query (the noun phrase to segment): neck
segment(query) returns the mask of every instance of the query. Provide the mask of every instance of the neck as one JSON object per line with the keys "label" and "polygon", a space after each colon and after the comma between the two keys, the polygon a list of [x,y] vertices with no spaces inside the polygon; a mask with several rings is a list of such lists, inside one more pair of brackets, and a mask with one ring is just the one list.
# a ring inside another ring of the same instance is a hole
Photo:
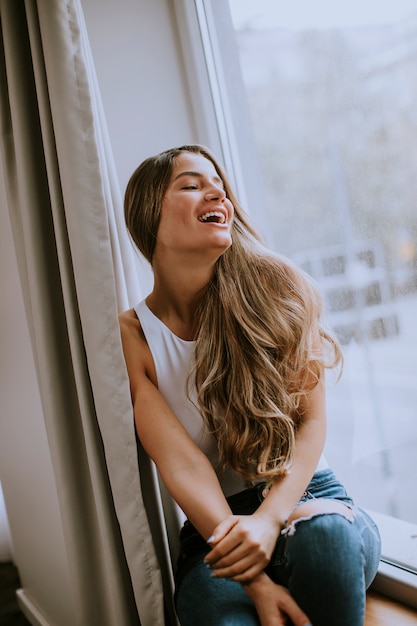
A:
{"label": "neck", "polygon": [[[176,264],[161,268],[158,263],[154,263],[154,286],[153,290],[146,300],[149,307],[156,316],[177,335],[184,339],[190,340],[194,339],[197,331],[196,324],[196,312],[202,296],[207,285],[213,276],[214,266],[203,266],[186,267]],[[168,271],[166,267],[176,268]]]}

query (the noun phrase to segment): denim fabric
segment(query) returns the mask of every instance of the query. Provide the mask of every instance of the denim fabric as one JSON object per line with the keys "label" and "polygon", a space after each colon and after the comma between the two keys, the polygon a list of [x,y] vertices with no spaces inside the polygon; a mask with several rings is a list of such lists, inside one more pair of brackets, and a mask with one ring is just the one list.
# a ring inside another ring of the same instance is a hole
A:
{"label": "denim fabric", "polygon": [[[380,537],[376,525],[366,513],[355,505],[331,470],[326,468],[315,474],[300,502],[315,498],[340,499],[351,507],[355,515],[353,522],[338,514],[321,514],[298,521],[291,532],[280,536],[271,560],[265,571],[276,582],[287,587],[294,598],[308,616],[314,626],[362,626],[364,621],[365,603],[365,592],[375,576],[380,558]],[[181,626],[260,626],[252,601],[247,597],[240,584],[230,580],[213,578],[202,561],[209,548],[204,540],[190,523],[186,522],[180,533],[181,548],[176,575],[176,607]],[[262,502],[263,484],[227,498],[234,514],[252,514]]]}

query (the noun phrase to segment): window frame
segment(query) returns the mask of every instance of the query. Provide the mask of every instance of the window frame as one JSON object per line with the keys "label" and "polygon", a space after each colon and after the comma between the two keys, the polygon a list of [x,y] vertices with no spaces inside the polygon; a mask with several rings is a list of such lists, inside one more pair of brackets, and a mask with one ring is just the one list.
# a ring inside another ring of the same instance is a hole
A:
{"label": "window frame", "polygon": [[[270,230],[265,207],[264,194],[262,190],[262,177],[257,157],[246,100],[246,95],[240,68],[229,4],[223,0],[173,0],[185,63],[192,105],[195,112],[196,133],[199,141],[207,145],[222,156],[225,167],[244,207],[256,206],[256,223],[260,226],[267,244]],[[417,571],[409,570],[395,561],[395,537],[403,534],[405,522],[370,510],[371,515],[377,523],[382,537],[383,551],[377,575],[372,585],[373,589],[417,609]],[[389,545],[390,558],[384,553],[384,545]],[[415,535],[411,534],[410,541],[415,540]],[[192,80],[197,75],[198,81]]]}
{"label": "window frame", "polygon": [[[267,212],[261,172],[256,154],[256,149],[251,130],[249,111],[246,105],[246,94],[240,71],[240,64],[234,38],[234,31],[228,3],[223,0],[173,0],[179,39],[183,57],[191,105],[194,112],[194,121],[197,141],[208,146],[221,159],[242,206],[249,212],[251,206],[258,206],[256,222],[267,244],[272,243],[270,237],[271,229]],[[227,57],[227,65],[222,61]]]}

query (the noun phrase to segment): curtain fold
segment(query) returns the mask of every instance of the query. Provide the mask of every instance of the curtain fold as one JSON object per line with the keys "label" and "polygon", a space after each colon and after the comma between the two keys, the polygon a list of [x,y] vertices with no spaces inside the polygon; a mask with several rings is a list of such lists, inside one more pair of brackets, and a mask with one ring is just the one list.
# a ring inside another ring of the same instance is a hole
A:
{"label": "curtain fold", "polygon": [[2,155],[13,235],[58,493],[77,606],[76,616],[79,626],[135,626],[155,626],[176,622],[171,601],[165,601],[173,592],[161,497],[152,465],[143,456],[140,476],[128,381],[120,343],[117,313],[141,298],[131,247],[123,223],[120,194],[79,0],[0,0],[0,13],[2,37],[1,82]]}

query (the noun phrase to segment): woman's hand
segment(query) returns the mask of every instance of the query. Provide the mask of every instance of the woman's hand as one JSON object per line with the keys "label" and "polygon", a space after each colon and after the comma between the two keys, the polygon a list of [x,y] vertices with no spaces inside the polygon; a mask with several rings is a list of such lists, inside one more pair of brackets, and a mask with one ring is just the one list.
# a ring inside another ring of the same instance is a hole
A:
{"label": "woman's hand", "polygon": [[213,573],[216,577],[225,577],[241,583],[248,582],[260,573],[270,561],[280,530],[280,526],[272,522],[269,516],[263,515],[259,510],[251,515],[233,515],[229,516],[217,526],[208,542],[212,549],[206,556],[205,561],[211,568]]}
{"label": "woman's hand", "polygon": [[296,603],[286,588],[276,584],[264,573],[260,573],[251,583],[243,586],[244,590],[254,603],[262,626],[286,626],[289,618],[294,626],[311,626],[309,619]]}

